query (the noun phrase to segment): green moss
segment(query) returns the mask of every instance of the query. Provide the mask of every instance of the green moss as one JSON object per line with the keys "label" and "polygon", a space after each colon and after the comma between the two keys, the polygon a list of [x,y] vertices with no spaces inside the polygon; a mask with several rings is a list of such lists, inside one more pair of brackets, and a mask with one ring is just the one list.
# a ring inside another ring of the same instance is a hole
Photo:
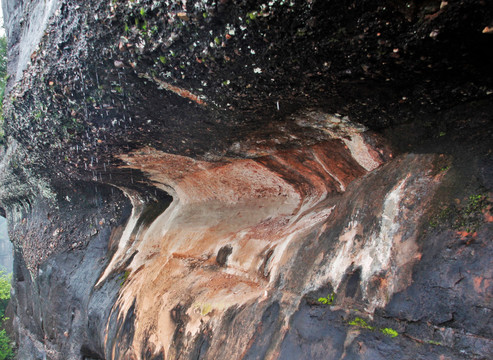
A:
{"label": "green moss", "polygon": [[433,345],[439,346],[443,346],[443,344],[439,342],[431,340],[428,340],[427,343]]}
{"label": "green moss", "polygon": [[247,13],[246,17],[247,15],[247,19],[248,18],[251,20],[255,20],[257,16],[257,11],[255,11]]}
{"label": "green moss", "polygon": [[128,270],[127,269],[121,277],[120,287],[124,287],[123,286],[128,278],[130,274],[130,271]]}
{"label": "green moss", "polygon": [[469,197],[467,206],[465,210],[466,215],[469,215],[477,211],[480,211],[485,208],[486,205],[484,200],[486,200],[486,196],[484,195],[478,194],[476,195],[472,195]]}
{"label": "green moss", "polygon": [[[488,205],[489,201],[487,195],[481,194],[474,194],[469,196],[465,202],[463,200],[463,205],[450,204],[444,206],[442,205],[438,211],[430,218],[428,225],[432,228],[436,228],[445,225],[459,231],[473,232],[476,231],[483,222],[483,211]],[[446,171],[448,167],[442,170],[442,171]]]}
{"label": "green moss", "polygon": [[322,297],[318,298],[318,301],[323,304],[326,305],[332,305],[335,299],[335,293],[332,292],[331,294],[327,295],[327,297]]}
{"label": "green moss", "polygon": [[398,332],[391,328],[384,328],[379,330],[385,335],[393,338],[398,336]]}
{"label": "green moss", "polygon": [[210,304],[204,304],[201,310],[201,314],[204,316],[211,312],[212,310],[212,305]]}
{"label": "green moss", "polygon": [[443,208],[439,211],[439,212],[434,215],[433,215],[429,221],[429,226],[433,228],[435,228],[439,226],[441,224],[443,224],[446,219],[444,216],[445,212],[443,212],[447,209],[450,209],[447,207]]}
{"label": "green moss", "polygon": [[481,194],[474,194],[470,195],[464,208],[460,209],[458,216],[454,224],[454,228],[460,230],[469,232],[473,232],[477,230],[483,221],[483,217],[482,212],[487,207],[488,203],[488,196]]}
{"label": "green moss", "polygon": [[355,326],[366,329],[370,330],[374,330],[375,328],[369,325],[368,324],[364,319],[357,317],[355,319],[349,322],[349,325]]}

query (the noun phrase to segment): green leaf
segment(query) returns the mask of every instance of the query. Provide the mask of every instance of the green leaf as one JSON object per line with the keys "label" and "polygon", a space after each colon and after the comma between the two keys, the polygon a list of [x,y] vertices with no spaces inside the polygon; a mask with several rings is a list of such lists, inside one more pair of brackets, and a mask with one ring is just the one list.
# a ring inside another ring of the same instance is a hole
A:
{"label": "green leaf", "polygon": [[10,299],[11,279],[11,274],[8,274],[3,271],[0,271],[0,299],[5,300],[6,300]]}
{"label": "green leaf", "polygon": [[379,330],[385,335],[393,338],[398,336],[398,332],[391,328],[386,328]]}

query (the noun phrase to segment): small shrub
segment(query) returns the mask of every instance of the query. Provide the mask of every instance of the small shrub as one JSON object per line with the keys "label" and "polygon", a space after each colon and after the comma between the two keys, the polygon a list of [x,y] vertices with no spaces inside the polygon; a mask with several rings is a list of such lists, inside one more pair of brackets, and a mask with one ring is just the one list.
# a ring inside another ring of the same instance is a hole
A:
{"label": "small shrub", "polygon": [[7,334],[5,329],[0,330],[0,360],[13,359],[14,355],[14,353],[11,346],[11,340]]}
{"label": "small shrub", "polygon": [[332,292],[331,294],[327,295],[327,297],[322,297],[318,298],[318,301],[323,304],[326,305],[332,305],[335,299],[335,293]]}

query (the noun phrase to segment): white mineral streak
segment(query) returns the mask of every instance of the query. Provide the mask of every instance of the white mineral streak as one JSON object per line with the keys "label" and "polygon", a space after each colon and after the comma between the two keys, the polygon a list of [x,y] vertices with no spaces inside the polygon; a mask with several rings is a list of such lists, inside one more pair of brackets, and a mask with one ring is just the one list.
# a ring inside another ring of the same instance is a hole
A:
{"label": "white mineral streak", "polygon": [[118,247],[109,264],[95,286],[100,285],[115,268],[131,254],[130,249],[134,244],[130,242],[132,233],[135,229],[138,220],[141,214],[143,202],[136,193],[126,189],[120,188],[130,200],[132,204],[132,209],[130,217],[126,225],[122,235],[118,243]]}
{"label": "white mineral streak", "polygon": [[316,160],[321,166],[327,174],[333,178],[338,184],[341,191],[344,192],[346,189],[345,185],[344,185],[338,177],[333,174],[323,161],[321,161],[317,155],[316,153],[314,156]]}
{"label": "white mineral streak", "polygon": [[[366,243],[356,262],[361,263],[362,269],[361,281],[365,295],[370,278],[383,270],[389,270],[391,259],[393,245],[399,241],[397,238],[401,224],[398,222],[400,209],[399,204],[404,194],[403,190],[406,184],[406,179],[404,179],[386,196],[381,217],[380,230],[379,232],[370,236],[370,241]],[[383,306],[385,299],[379,298],[370,299],[374,307],[379,306]]]}
{"label": "white mineral streak", "polygon": [[364,236],[362,226],[355,220],[349,222],[343,233],[339,236],[338,247],[332,251],[333,255],[329,263],[321,273],[317,274],[313,286],[309,289],[321,287],[324,283],[330,282],[336,290],[349,269],[361,267],[361,285],[363,296],[371,302],[370,311],[379,306],[383,306],[386,299],[378,294],[368,299],[367,288],[372,277],[384,271],[388,271],[392,260],[394,245],[400,241],[399,229],[401,225],[398,220],[401,214],[399,204],[406,193],[407,178],[400,181],[385,197],[378,231],[371,234],[362,240],[356,240],[357,236]]}
{"label": "white mineral streak", "polygon": [[382,164],[372,156],[370,152],[371,150],[364,140],[361,134],[357,133],[350,134],[350,139],[343,138],[344,143],[347,145],[354,159],[367,171],[371,171],[375,169]]}

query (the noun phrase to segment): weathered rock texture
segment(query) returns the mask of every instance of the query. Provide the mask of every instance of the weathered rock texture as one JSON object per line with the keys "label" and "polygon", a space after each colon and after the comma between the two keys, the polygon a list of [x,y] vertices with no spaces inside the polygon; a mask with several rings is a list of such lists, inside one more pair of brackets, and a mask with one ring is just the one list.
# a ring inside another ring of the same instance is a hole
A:
{"label": "weathered rock texture", "polygon": [[0,203],[9,220],[9,234],[15,246],[13,297],[19,359],[485,359],[493,357],[492,284],[493,259],[491,199],[493,188],[492,127],[493,59],[492,4],[486,1],[267,1],[35,1],[3,0],[9,41],[9,84],[4,104],[6,140],[0,165]]}

